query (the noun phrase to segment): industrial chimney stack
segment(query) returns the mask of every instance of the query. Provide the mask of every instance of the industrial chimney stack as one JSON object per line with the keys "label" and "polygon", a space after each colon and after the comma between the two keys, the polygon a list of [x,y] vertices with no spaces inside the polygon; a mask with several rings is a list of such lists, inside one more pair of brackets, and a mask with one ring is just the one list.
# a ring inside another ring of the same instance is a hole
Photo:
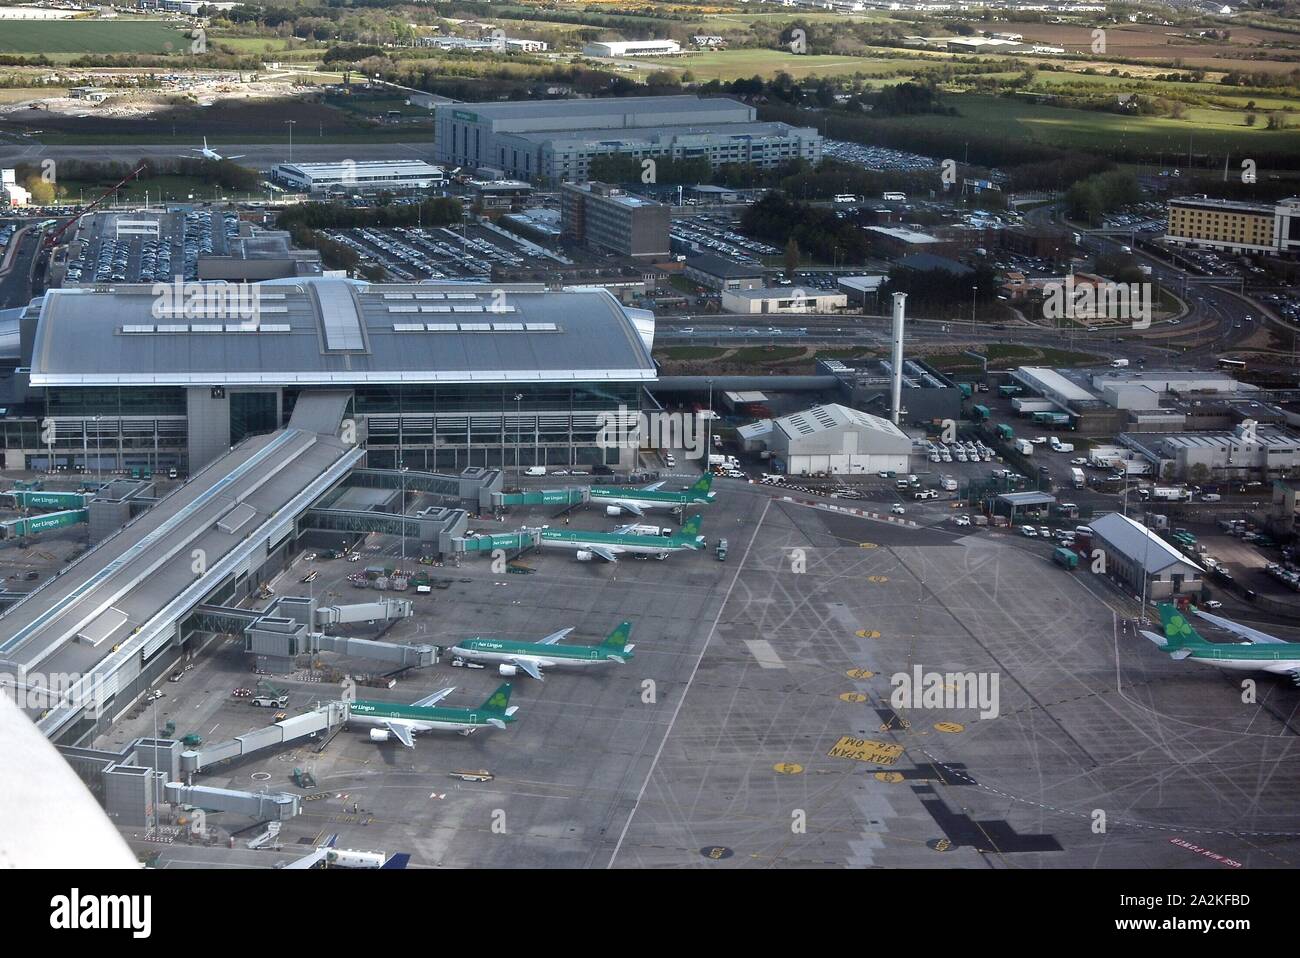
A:
{"label": "industrial chimney stack", "polygon": [[891,414],[893,423],[898,426],[900,419],[904,353],[904,321],[906,293],[893,293],[893,332]]}

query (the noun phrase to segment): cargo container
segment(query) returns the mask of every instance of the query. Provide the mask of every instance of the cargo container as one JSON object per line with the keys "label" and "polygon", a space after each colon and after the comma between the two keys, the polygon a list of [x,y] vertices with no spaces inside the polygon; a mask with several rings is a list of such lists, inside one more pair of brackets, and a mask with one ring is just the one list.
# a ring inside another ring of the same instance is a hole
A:
{"label": "cargo container", "polygon": [[987,420],[990,416],[990,411],[986,406],[977,404],[972,409],[974,421],[982,421]]}
{"label": "cargo container", "polygon": [[999,438],[1008,441],[1014,439],[1014,429],[1008,424],[998,424],[996,430]]}
{"label": "cargo container", "polygon": [[1053,561],[1067,570],[1072,571],[1077,568],[1079,559],[1077,553],[1070,549],[1063,547],[1057,547],[1053,552]]}
{"label": "cargo container", "polygon": [[1003,385],[998,387],[998,395],[1002,398],[1008,398],[1016,396],[1023,392],[1023,387],[1013,384]]}

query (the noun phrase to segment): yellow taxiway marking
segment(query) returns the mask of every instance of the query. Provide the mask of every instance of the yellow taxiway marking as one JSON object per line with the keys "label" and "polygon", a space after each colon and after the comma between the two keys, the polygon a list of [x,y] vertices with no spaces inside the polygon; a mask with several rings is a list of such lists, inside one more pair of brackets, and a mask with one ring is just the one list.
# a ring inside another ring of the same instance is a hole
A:
{"label": "yellow taxiway marking", "polygon": [[868,582],[877,583],[884,583],[889,581],[888,576],[868,576],[867,579]]}
{"label": "yellow taxiway marking", "polygon": [[862,703],[868,701],[868,696],[862,693],[854,692],[847,692],[839,695],[838,698],[842,701],[852,703]]}
{"label": "yellow taxiway marking", "polygon": [[855,635],[860,638],[877,638],[881,637],[881,633],[876,630],[869,630],[864,629],[855,631]]}
{"label": "yellow taxiway marking", "polygon": [[904,777],[901,773],[895,772],[876,772],[873,777],[879,781],[892,784],[904,781]]}
{"label": "yellow taxiway marking", "polygon": [[849,736],[842,736],[828,753],[829,757],[844,758],[884,765],[892,765],[904,752],[903,746],[869,740],[859,739]]}
{"label": "yellow taxiway marking", "polygon": [[[847,670],[846,675],[851,678],[858,679],[868,679],[874,677],[875,673],[871,670],[859,668]],[[866,636],[859,633],[862,638]]]}
{"label": "yellow taxiway marking", "polygon": [[862,542],[859,544],[859,548],[866,549],[874,549],[878,547],[876,543],[870,542]]}
{"label": "yellow taxiway marking", "polygon": [[939,722],[933,726],[936,731],[947,733],[959,733],[964,731],[965,726],[961,723],[949,722]]}
{"label": "yellow taxiway marking", "polygon": [[778,763],[773,766],[774,770],[780,774],[793,775],[802,773],[804,767],[796,763],[783,763]]}

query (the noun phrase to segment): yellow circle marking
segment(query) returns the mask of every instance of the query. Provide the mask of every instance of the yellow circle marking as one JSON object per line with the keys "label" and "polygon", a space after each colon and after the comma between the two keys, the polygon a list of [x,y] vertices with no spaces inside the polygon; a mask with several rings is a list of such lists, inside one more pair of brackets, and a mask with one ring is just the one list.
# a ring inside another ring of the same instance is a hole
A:
{"label": "yellow circle marking", "polygon": [[950,839],[943,838],[936,841],[934,845],[934,850],[940,852],[945,852],[950,849],[951,845]]}
{"label": "yellow circle marking", "polygon": [[870,542],[861,542],[859,545],[860,548],[865,549],[874,549],[878,547],[876,543]]}
{"label": "yellow circle marking", "polygon": [[[851,678],[858,679],[868,679],[874,677],[875,673],[870,670],[859,668],[847,670],[846,675]],[[862,637],[866,636],[859,633]]]}
{"label": "yellow circle marking", "polygon": [[879,781],[892,784],[901,782],[905,779],[901,773],[895,772],[876,772],[873,777]]}
{"label": "yellow circle marking", "polygon": [[889,581],[887,576],[868,576],[867,581],[874,583],[884,583]]}
{"label": "yellow circle marking", "polygon": [[796,763],[783,763],[778,763],[773,766],[774,770],[780,774],[793,775],[802,773],[804,767]]}
{"label": "yellow circle marking", "polygon": [[883,732],[898,730],[907,730],[911,728],[910,721],[903,719],[899,719],[895,722],[891,723],[884,723],[879,726],[879,730]]}
{"label": "yellow circle marking", "polygon": [[868,701],[868,696],[862,693],[854,692],[847,692],[839,695],[838,698],[842,701],[853,703],[862,703]]}
{"label": "yellow circle marking", "polygon": [[964,725],[953,722],[941,722],[934,725],[936,731],[947,733],[959,733],[964,731]]}
{"label": "yellow circle marking", "polygon": [[860,638],[878,638],[882,635],[879,631],[862,629],[855,632],[855,635]]}

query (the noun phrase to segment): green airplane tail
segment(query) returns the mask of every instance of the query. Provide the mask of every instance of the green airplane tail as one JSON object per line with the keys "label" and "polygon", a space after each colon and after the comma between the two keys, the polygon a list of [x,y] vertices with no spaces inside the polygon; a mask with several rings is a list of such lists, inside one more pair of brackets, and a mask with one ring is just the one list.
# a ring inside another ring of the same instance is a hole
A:
{"label": "green airplane tail", "polygon": [[601,644],[601,649],[606,652],[613,652],[619,654],[623,654],[628,645],[632,627],[630,621],[623,621],[613,630]]}
{"label": "green airplane tail", "polygon": [[496,713],[507,713],[512,686],[509,682],[503,684],[486,700],[480,711]]}
{"label": "green airplane tail", "polygon": [[696,514],[684,522],[681,527],[679,535],[684,538],[694,539],[701,535],[702,517],[700,514]]}
{"label": "green airplane tail", "polygon": [[688,490],[689,493],[694,493],[705,494],[710,493],[713,479],[713,474],[706,471]]}
{"label": "green airplane tail", "polygon": [[1166,644],[1165,648],[1169,651],[1205,645],[1208,644],[1191,625],[1174,604],[1162,603],[1157,606],[1161,618]]}

